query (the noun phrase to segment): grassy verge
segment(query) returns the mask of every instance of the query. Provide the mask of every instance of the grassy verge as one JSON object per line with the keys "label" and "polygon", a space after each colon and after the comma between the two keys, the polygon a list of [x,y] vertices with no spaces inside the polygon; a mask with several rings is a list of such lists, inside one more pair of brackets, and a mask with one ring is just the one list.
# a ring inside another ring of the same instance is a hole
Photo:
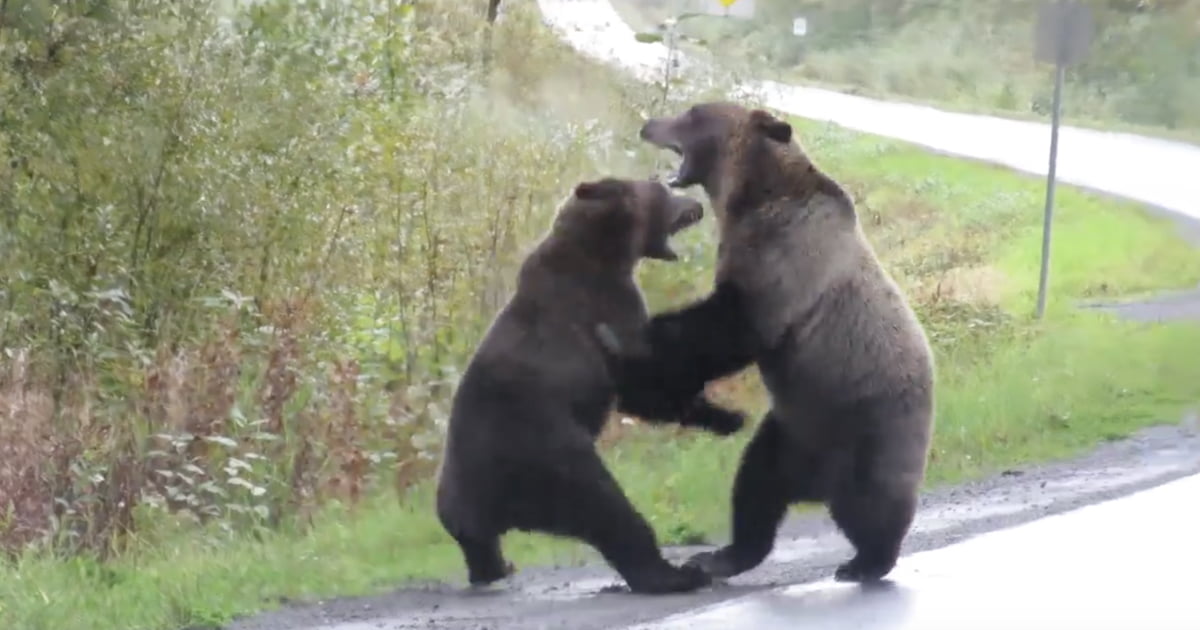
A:
{"label": "grassy verge", "polygon": [[[1172,419],[1183,406],[1200,400],[1200,383],[1186,375],[1200,349],[1200,327],[1187,323],[1143,327],[1073,310],[1076,297],[1162,289],[1200,281],[1200,260],[1169,223],[1146,215],[1135,206],[1064,189],[1060,196],[1049,316],[1042,324],[1030,321],[1039,247],[1041,181],[1002,169],[936,156],[904,144],[796,120],[807,149],[857,196],[867,235],[916,303],[933,337],[939,364],[938,423],[929,484],[951,483],[1021,463],[1064,456],[1152,423]],[[67,561],[31,554],[0,572],[0,626],[27,630],[74,628],[85,618],[89,628],[166,629],[219,623],[235,615],[275,606],[284,598],[361,594],[391,588],[402,580],[443,577],[461,581],[461,559],[432,516],[429,482],[419,484],[398,502],[389,492],[350,509],[326,504],[310,528],[230,535],[164,522],[140,533],[133,550],[103,565],[81,557]],[[750,432],[725,440],[675,430],[624,426],[606,438],[605,456],[636,504],[648,515],[665,543],[723,537],[728,513],[725,498],[740,450]],[[681,237],[679,264],[647,264],[642,275],[651,304],[657,309],[700,294],[708,282],[712,251],[711,222]],[[519,566],[591,556],[573,544],[532,535],[511,535],[505,548]],[[719,394],[760,413],[764,398],[752,375],[743,375],[722,386]]]}

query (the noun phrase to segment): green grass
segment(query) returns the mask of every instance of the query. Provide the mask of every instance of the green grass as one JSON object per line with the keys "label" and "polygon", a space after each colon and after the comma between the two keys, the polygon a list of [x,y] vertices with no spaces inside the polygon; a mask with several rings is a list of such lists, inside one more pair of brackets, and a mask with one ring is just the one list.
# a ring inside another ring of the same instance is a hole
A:
{"label": "green grass", "polygon": [[[403,506],[390,498],[370,500],[354,513],[332,506],[324,511],[307,535],[284,530],[256,540],[244,535],[232,539],[216,533],[199,538],[194,531],[161,532],[163,540],[143,543],[137,552],[104,566],[82,557],[66,561],[30,557],[0,575],[0,620],[5,628],[31,630],[55,628],[124,629],[204,627],[227,623],[233,614],[259,610],[286,598],[300,598],[337,593],[366,593],[394,585],[399,580],[449,574],[456,568],[458,550],[444,535],[432,513],[429,486],[418,489]],[[506,549],[517,563],[528,564],[574,553],[565,543],[514,535],[506,541]]]}
{"label": "green grass", "polygon": [[[1160,325],[1134,325],[1073,308],[1076,299],[1101,294],[1115,295],[1189,285],[1200,281],[1200,258],[1167,221],[1144,214],[1137,206],[1062,188],[1059,196],[1049,314],[1043,323],[1031,320],[1040,242],[1042,181],[1002,169],[935,155],[907,145],[804,121],[794,121],[808,150],[858,197],[867,236],[911,295],[931,332],[938,359],[938,414],[929,485],[953,483],[1016,465],[1066,456],[1150,424],[1171,420],[1200,397],[1192,362],[1200,353],[1200,326],[1189,322]],[[234,535],[161,525],[142,531],[135,550],[104,565],[84,559],[62,561],[31,554],[0,573],[0,626],[25,630],[77,628],[83,618],[92,629],[164,629],[225,622],[233,615],[275,607],[282,599],[375,593],[409,579],[446,578],[462,582],[463,569],[458,552],[432,516],[431,485],[426,481],[402,501],[376,497],[353,512],[328,506],[309,530]],[[722,539],[726,530],[728,491],[739,454],[751,431],[726,439],[671,429],[640,426],[626,431],[604,455],[631,497],[667,543]],[[700,294],[708,282],[712,251],[711,218],[679,239],[685,259],[676,265],[650,263],[642,273],[654,309]],[[520,567],[595,557],[577,544],[521,533],[505,540],[506,551]],[[739,405],[760,414],[765,403],[755,378],[747,373],[720,391]]]}

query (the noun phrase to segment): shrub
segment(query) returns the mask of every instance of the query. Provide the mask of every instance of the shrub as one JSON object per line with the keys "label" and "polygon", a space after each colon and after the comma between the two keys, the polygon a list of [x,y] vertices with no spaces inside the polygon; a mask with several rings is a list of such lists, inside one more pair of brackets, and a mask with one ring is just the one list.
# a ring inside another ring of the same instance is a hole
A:
{"label": "shrub", "polygon": [[485,20],[469,3],[271,0],[247,6],[214,1],[6,2],[0,29],[0,303],[0,545],[13,552],[34,543],[69,552],[110,553],[124,534],[163,514],[225,528],[268,527],[304,517],[323,500],[355,501],[365,493],[390,485],[402,490],[429,472],[458,368],[509,291],[515,265],[572,183],[622,166],[646,168],[631,153],[637,138],[614,135],[652,102],[653,88],[633,87],[574,58],[541,26],[535,7],[515,3],[495,26],[492,60],[483,64]]}

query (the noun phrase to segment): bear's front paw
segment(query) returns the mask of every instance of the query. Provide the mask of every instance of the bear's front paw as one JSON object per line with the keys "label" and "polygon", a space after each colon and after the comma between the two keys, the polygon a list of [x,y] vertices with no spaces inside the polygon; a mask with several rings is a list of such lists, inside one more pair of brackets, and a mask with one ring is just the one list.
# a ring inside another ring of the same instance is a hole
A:
{"label": "bear's front paw", "polygon": [[741,430],[746,422],[744,414],[713,404],[706,399],[702,398],[692,404],[686,412],[680,424],[695,426],[722,436],[731,435]]}

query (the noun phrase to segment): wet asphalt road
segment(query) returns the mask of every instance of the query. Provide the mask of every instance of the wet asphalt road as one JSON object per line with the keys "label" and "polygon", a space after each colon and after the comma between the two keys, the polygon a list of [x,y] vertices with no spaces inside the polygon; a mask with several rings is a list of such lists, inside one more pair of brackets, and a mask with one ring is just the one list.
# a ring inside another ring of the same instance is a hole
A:
{"label": "wet asphalt road", "polygon": [[799,628],[810,630],[856,629],[865,630],[1005,630],[1020,628],[1108,630],[1151,628],[1158,630],[1195,630],[1200,627],[1200,601],[1194,567],[1200,566],[1200,474],[1135,494],[982,536],[945,548],[904,557],[883,585],[867,588],[825,580],[752,595],[640,626],[636,630],[767,630]]}
{"label": "wet asphalt road", "polygon": [[[777,593],[771,589],[827,580],[836,565],[850,556],[850,548],[823,512],[793,516],[782,531],[775,551],[766,563],[717,587],[689,595],[641,596],[610,588],[619,582],[613,572],[596,560],[583,567],[524,568],[510,581],[483,592],[469,592],[461,582],[420,584],[375,597],[339,599],[293,607],[236,622],[227,630],[393,630],[406,629],[473,630],[608,630],[651,623],[755,593],[770,593],[750,610],[769,608],[794,611],[815,605],[814,616],[824,608],[844,608],[861,596],[836,592],[808,594],[805,590]],[[1193,417],[1180,424],[1149,429],[1133,439],[1107,444],[1080,459],[1004,472],[990,479],[925,493],[900,566],[892,576],[901,589],[899,597],[918,616],[931,603],[915,598],[914,589],[935,583],[954,599],[967,597],[954,586],[998,575],[986,588],[1002,590],[997,602],[1012,601],[1023,581],[1063,579],[1049,591],[1068,596],[1073,559],[1061,557],[1070,544],[1084,545],[1086,532],[1058,529],[1026,550],[1010,546],[1006,554],[990,555],[984,568],[951,570],[947,560],[925,560],[917,553],[944,548],[996,530],[1020,525],[1200,473],[1200,423]],[[1095,543],[1105,558],[1145,549],[1150,570],[1137,565],[1101,564],[1093,568],[1118,586],[1133,590],[1132,582],[1143,582],[1139,589],[1171,577],[1189,578],[1183,556],[1156,548],[1176,531],[1167,514],[1148,525],[1128,520],[1124,540]],[[1196,514],[1200,502],[1174,506],[1176,519]],[[704,547],[667,548],[668,557],[678,560]],[[921,579],[926,566],[939,567],[925,582],[912,582],[914,569]],[[858,628],[848,622],[836,627]]]}

